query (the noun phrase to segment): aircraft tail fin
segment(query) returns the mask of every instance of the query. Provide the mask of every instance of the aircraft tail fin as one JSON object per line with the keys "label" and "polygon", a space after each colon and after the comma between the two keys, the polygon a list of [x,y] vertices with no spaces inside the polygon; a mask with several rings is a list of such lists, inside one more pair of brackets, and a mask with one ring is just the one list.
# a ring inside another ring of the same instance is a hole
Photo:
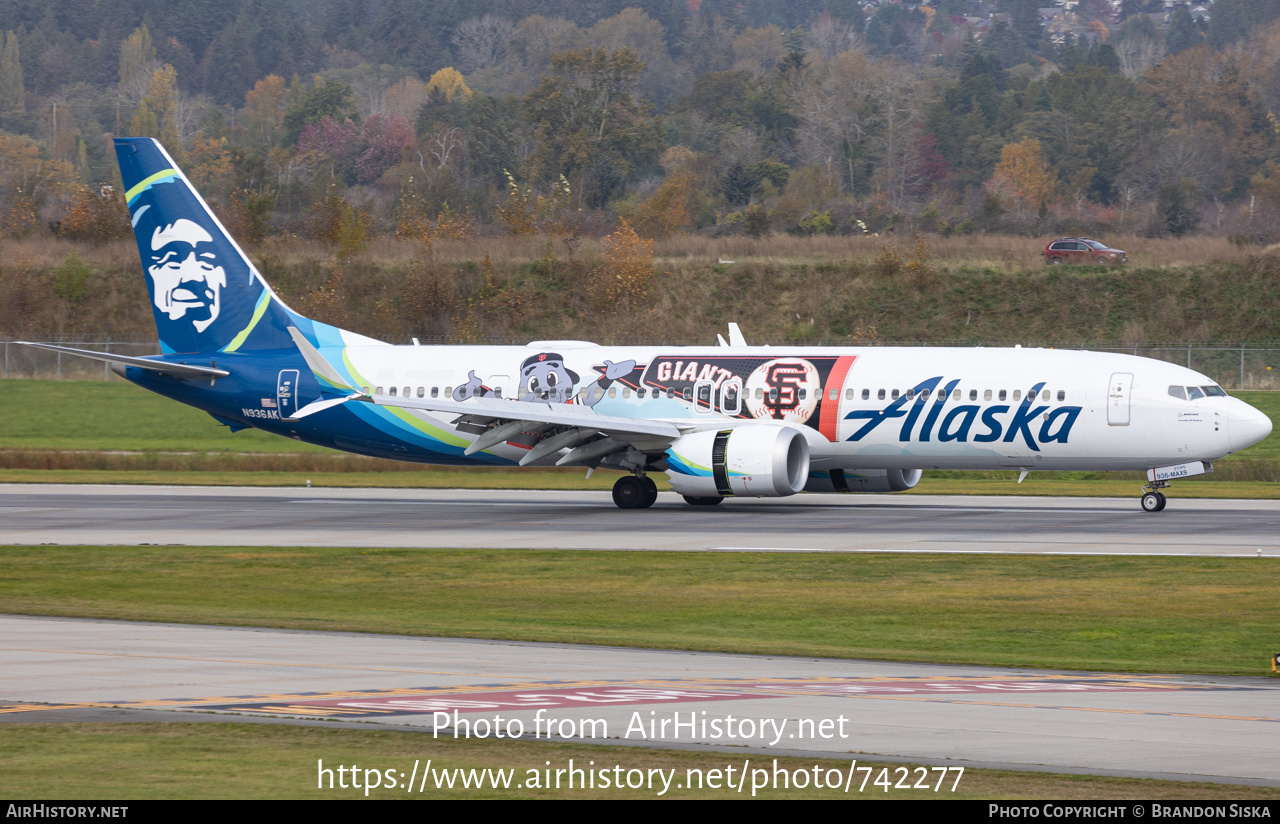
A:
{"label": "aircraft tail fin", "polygon": [[303,326],[312,332],[310,322],[292,312],[283,304],[160,143],[150,138],[118,138],[114,141],[135,237],[152,300],[154,316],[163,352],[207,353],[286,348],[293,345],[288,326]]}

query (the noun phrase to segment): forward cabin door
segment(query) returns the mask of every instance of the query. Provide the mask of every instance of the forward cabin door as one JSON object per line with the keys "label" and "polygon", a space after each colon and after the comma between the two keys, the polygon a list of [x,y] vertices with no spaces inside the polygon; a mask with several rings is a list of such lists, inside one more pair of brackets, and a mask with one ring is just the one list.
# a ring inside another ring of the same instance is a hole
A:
{"label": "forward cabin door", "polygon": [[1130,410],[1133,373],[1112,373],[1108,389],[1108,424],[1114,426],[1126,426],[1130,424]]}

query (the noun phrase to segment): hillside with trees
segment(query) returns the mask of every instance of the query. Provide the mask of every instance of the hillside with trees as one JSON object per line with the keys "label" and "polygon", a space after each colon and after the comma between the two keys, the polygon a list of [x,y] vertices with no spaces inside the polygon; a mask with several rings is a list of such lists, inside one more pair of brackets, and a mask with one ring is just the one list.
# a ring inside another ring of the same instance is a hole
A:
{"label": "hillside with trees", "polygon": [[[188,0],[0,0],[0,243],[38,249],[49,240],[105,248],[130,234],[110,140],[117,135],[152,136],[163,142],[234,233],[256,254],[310,260],[318,247],[329,257],[284,280],[306,284],[307,300],[355,291],[401,305],[415,288],[435,296],[434,331],[468,330],[468,318],[502,305],[505,282],[535,272],[572,272],[580,243],[596,253],[624,231],[640,242],[681,238],[888,238],[905,261],[916,235],[937,240],[1000,233],[1040,237],[1070,234],[1228,238],[1240,248],[1280,241],[1280,6],[1268,0],[1223,0],[1194,7],[1133,0],[1041,8],[1038,0],[935,0],[931,4],[807,0],[786,4],[716,0],[630,0],[443,3],[406,0],[232,0],[217,5]],[[490,262],[439,260],[441,245],[470,238],[524,243],[530,258]],[[396,243],[396,288],[352,284],[353,261],[377,243]],[[51,283],[66,261],[13,260],[0,262],[0,292],[18,296],[32,271]],[[61,333],[65,323],[27,320],[26,333]],[[868,319],[831,322],[823,329],[853,333]],[[582,267],[583,312],[589,311],[591,266]],[[504,321],[493,332],[518,332],[520,323]],[[311,244],[304,255],[288,252],[288,243]]]}

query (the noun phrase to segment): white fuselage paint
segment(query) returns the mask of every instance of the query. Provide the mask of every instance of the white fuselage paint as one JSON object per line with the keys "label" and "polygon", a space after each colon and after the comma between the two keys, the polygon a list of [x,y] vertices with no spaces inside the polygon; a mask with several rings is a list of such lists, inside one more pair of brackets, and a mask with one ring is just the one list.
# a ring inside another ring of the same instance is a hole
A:
{"label": "white fuselage paint", "polygon": [[[680,364],[663,371],[702,375],[715,393],[725,376],[703,363],[726,358],[855,358],[840,382],[821,386],[823,405],[839,405],[824,415],[836,428],[819,429],[780,419],[775,424],[801,428],[810,443],[814,468],[915,469],[1141,470],[1188,461],[1211,462],[1264,438],[1272,428],[1265,416],[1235,398],[1216,396],[1187,401],[1169,395],[1169,386],[1211,386],[1214,382],[1203,374],[1165,362],[1120,354],[1044,349],[847,347],[606,347],[567,342],[545,342],[525,347],[473,346],[355,346],[323,350],[327,360],[352,366],[354,375],[373,392],[419,395],[419,386],[427,399],[466,384],[472,372],[484,382],[496,376],[506,399],[518,392],[519,367],[532,353],[555,352],[578,377],[573,393],[578,402],[587,386],[602,374],[602,363],[634,360],[641,367],[661,359]],[[614,417],[661,420],[705,429],[749,425],[754,422],[700,409],[680,398],[640,396],[634,389],[615,382],[594,407],[595,412]],[[875,415],[891,406],[894,390],[900,395],[940,377],[903,437],[916,400],[900,403],[896,417],[887,417],[858,437]],[[422,420],[469,443],[477,437],[454,429],[455,413],[411,412]],[[528,450],[505,443],[487,449],[494,455],[516,461]],[[1034,406],[1023,407],[1028,390],[1040,385]],[[1115,375],[1124,376],[1118,393],[1110,386]],[[554,453],[536,464],[553,465],[559,455]],[[1001,429],[993,439],[988,419]],[[949,387],[946,399],[939,402],[937,393]]]}

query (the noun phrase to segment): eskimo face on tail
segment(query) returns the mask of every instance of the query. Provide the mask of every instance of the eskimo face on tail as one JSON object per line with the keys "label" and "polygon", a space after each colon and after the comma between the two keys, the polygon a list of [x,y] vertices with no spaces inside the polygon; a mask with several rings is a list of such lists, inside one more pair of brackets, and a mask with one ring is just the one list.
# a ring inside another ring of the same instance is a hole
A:
{"label": "eskimo face on tail", "polygon": [[217,259],[211,234],[194,221],[183,218],[154,230],[150,243],[152,257],[147,269],[152,282],[153,304],[171,320],[187,319],[200,334],[217,319],[221,306],[221,291],[227,284],[226,272]]}

